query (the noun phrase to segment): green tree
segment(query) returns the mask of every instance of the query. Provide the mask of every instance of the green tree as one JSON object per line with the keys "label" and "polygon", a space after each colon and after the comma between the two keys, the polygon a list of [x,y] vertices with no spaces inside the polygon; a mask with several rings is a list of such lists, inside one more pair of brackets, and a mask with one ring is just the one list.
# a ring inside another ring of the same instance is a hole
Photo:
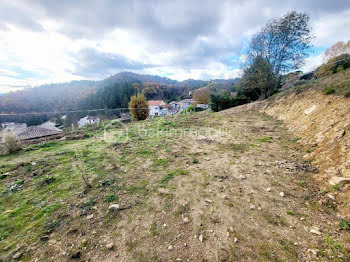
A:
{"label": "green tree", "polygon": [[262,57],[270,63],[273,69],[274,74],[278,75],[284,72],[296,69],[303,65],[305,57],[308,57],[313,37],[311,33],[310,20],[310,16],[305,13],[299,13],[295,11],[292,11],[283,16],[282,18],[273,20],[264,26],[258,33],[254,35],[250,43],[247,54],[247,61],[250,66],[253,63],[257,57]]}
{"label": "green tree", "polygon": [[268,61],[262,57],[258,55],[254,60],[252,64],[244,69],[243,77],[242,78],[238,85],[238,90],[239,88],[238,95],[240,97],[246,97],[252,100],[264,99],[273,94],[274,90],[278,87],[279,83],[278,77],[274,74],[272,65]]}
{"label": "green tree", "polygon": [[146,120],[149,115],[149,108],[148,103],[144,96],[142,94],[138,93],[138,94],[131,97],[129,104],[129,108],[130,114],[134,122],[135,121]]}

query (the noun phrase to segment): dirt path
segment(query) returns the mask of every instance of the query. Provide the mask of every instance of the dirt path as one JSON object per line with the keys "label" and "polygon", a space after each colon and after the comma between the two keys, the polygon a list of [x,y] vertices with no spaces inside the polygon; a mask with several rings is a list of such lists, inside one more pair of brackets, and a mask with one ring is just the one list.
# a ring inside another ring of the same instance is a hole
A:
{"label": "dirt path", "polygon": [[[298,148],[296,140],[289,135],[282,123],[260,114],[237,108],[219,113],[197,113],[189,115],[179,115],[172,119],[159,119],[140,124],[130,124],[128,132],[129,140],[125,142],[120,132],[116,143],[106,144],[95,139],[85,141],[83,145],[70,143],[60,149],[25,155],[31,161],[52,161],[55,154],[61,157],[63,150],[85,150],[82,164],[88,174],[95,172],[89,177],[93,189],[82,194],[74,190],[79,190],[79,177],[72,177],[65,181],[65,187],[77,179],[72,190],[53,198],[68,207],[57,215],[61,220],[60,225],[51,232],[47,242],[39,241],[32,244],[22,255],[32,261],[63,261],[67,260],[96,261],[349,261],[349,231],[339,229],[339,220],[335,215],[333,200],[313,186],[313,168],[300,160],[302,153]],[[72,161],[67,154],[65,166],[57,165],[60,170],[70,170],[62,175],[71,174]],[[124,209],[117,212],[109,212],[109,205],[117,204]],[[48,192],[52,195],[63,186],[53,184]],[[106,200],[106,194],[113,192],[116,197],[111,203]],[[25,182],[24,187],[29,190],[29,182]],[[24,244],[17,239],[17,247]],[[16,162],[16,157],[7,161]]]}
{"label": "dirt path", "polygon": [[[136,213],[133,221],[125,227],[133,229],[134,234],[127,234],[133,244],[132,257],[137,260],[182,261],[310,261],[314,260],[335,261],[345,261],[350,258],[344,246],[350,247],[345,240],[346,234],[339,231],[339,220],[335,216],[331,199],[322,197],[313,186],[312,176],[313,168],[309,165],[300,161],[302,152],[298,151],[296,140],[290,137],[281,123],[261,114],[236,109],[216,114],[194,115],[174,122],[175,128],[190,128],[189,133],[181,137],[174,136],[162,137],[157,142],[165,148],[158,151],[165,152],[157,157],[161,159],[171,156],[159,171],[179,169],[183,174],[171,176],[157,188],[155,181],[150,190],[159,192],[148,198],[147,205],[152,207],[152,212],[144,214]],[[146,163],[143,170],[150,170],[152,166]],[[125,254],[125,260],[122,255],[119,259],[127,261],[130,254]],[[145,176],[155,173],[146,171]],[[151,228],[151,236],[147,229]]]}

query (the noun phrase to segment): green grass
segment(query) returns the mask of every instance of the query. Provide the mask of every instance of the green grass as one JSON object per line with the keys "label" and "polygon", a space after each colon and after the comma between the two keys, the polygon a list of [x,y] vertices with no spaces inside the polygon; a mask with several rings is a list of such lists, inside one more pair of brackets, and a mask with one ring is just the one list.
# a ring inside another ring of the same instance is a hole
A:
{"label": "green grass", "polygon": [[339,225],[340,229],[345,230],[350,230],[350,222],[346,220],[342,219],[339,223]]}
{"label": "green grass", "polygon": [[326,95],[335,94],[336,93],[336,89],[332,87],[325,87],[322,92],[324,92],[322,93]]}
{"label": "green grass", "polygon": [[113,193],[111,193],[105,196],[105,202],[109,202],[109,203],[114,201],[115,199],[116,201],[116,195]]}
{"label": "green grass", "polygon": [[164,175],[162,179],[161,178],[161,183],[164,184],[169,182],[174,176],[175,175],[171,173],[167,173],[169,174]]}
{"label": "green grass", "polygon": [[270,136],[268,137],[259,138],[258,141],[259,142],[267,142],[273,140],[273,137]]}

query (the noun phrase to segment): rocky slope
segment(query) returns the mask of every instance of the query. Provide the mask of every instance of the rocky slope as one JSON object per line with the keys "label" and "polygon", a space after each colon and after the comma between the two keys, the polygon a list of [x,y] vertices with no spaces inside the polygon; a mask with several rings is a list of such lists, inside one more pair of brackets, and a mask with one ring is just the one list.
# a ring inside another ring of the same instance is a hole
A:
{"label": "rocky slope", "polygon": [[[332,199],[334,196],[339,203],[338,208],[340,215],[350,218],[350,123],[350,99],[343,94],[350,90],[350,70],[342,72],[328,77],[310,81],[305,84],[291,89],[276,96],[265,102],[255,105],[260,107],[262,112],[277,118],[285,123],[293,134],[297,137],[305,152],[304,159],[311,162],[318,170],[315,179],[319,182],[321,187]],[[335,89],[335,94],[324,95],[324,88]]]}

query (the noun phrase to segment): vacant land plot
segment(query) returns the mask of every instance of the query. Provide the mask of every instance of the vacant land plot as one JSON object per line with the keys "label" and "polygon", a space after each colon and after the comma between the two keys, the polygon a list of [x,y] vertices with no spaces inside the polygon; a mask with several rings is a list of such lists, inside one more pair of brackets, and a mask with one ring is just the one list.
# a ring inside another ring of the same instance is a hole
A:
{"label": "vacant land plot", "polygon": [[312,176],[314,171],[311,165],[300,160],[303,153],[281,123],[257,112],[233,110],[219,113],[195,113],[167,119],[157,119],[121,126],[115,125],[108,128],[106,142],[102,131],[96,131],[93,138],[32,146],[17,154],[0,157],[1,182],[0,187],[0,252],[3,261],[19,260],[26,261],[279,261],[349,261],[350,238],[347,221],[341,221],[336,217],[331,196],[338,190],[334,186],[326,192],[321,192],[313,186]]}

